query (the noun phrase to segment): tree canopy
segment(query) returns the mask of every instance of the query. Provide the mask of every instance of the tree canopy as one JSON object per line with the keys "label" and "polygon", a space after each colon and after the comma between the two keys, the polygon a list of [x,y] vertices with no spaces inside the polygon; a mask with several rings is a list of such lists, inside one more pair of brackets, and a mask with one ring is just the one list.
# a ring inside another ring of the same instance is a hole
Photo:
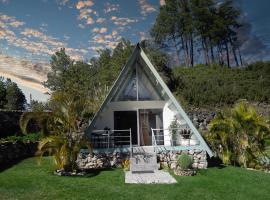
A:
{"label": "tree canopy", "polygon": [[241,22],[240,18],[241,14],[239,9],[235,7],[232,0],[226,0],[222,2],[214,0],[166,0],[166,4],[160,7],[160,11],[152,28],[151,29],[150,33],[156,43],[160,45],[163,48],[174,50],[176,53],[178,65],[183,64],[186,66],[193,66],[196,58],[197,63],[203,58],[206,65],[213,63],[226,64],[229,68],[231,65],[231,52],[237,66],[242,63],[242,59],[240,49],[240,43],[237,36],[237,31],[241,26]]}
{"label": "tree canopy", "polygon": [[24,110],[25,108],[26,101],[25,97],[23,93],[16,83],[11,81],[11,79],[6,79],[5,81],[3,77],[0,77],[0,109],[15,110]]}

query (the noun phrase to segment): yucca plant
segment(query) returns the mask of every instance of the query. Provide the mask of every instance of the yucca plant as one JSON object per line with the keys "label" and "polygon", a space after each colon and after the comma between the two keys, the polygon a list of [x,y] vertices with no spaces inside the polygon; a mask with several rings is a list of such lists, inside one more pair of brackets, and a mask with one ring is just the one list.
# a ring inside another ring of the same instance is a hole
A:
{"label": "yucca plant", "polygon": [[210,122],[209,127],[210,132],[207,136],[208,140],[218,155],[226,165],[231,164],[237,164],[244,167],[257,167],[261,165],[260,158],[266,156],[265,151],[266,146],[265,141],[270,138],[270,128],[265,118],[260,115],[256,113],[255,108],[243,100],[239,102],[230,110],[220,113]]}
{"label": "yucca plant", "polygon": [[36,119],[41,126],[43,137],[40,141],[38,146],[38,150],[37,154],[41,156],[46,152],[53,156],[57,169],[63,169],[67,171],[71,171],[76,169],[76,162],[77,156],[82,146],[87,146],[91,151],[91,145],[88,141],[88,138],[86,138],[84,132],[87,126],[87,124],[84,116],[89,112],[90,104],[86,98],[74,97],[65,93],[61,92],[54,92],[51,97],[50,104],[51,112],[39,112],[25,113],[21,116],[20,123],[21,128],[24,133],[26,133],[27,123],[32,119]]}

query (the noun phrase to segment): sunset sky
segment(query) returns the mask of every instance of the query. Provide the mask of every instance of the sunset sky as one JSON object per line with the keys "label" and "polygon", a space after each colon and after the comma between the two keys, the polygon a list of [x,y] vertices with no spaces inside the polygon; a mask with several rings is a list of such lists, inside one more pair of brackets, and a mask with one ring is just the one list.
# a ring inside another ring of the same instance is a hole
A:
{"label": "sunset sky", "polygon": [[[25,94],[28,100],[30,92],[34,99],[42,100],[46,100],[45,94],[46,90],[41,83],[46,80],[46,75],[49,70],[49,62],[51,54],[63,47],[65,47],[68,54],[75,60],[87,60],[94,56],[97,56],[97,50],[104,48],[114,48],[119,40],[123,37],[128,39],[135,43],[145,38],[149,38],[149,29],[152,25],[158,12],[159,6],[165,2],[161,0],[113,0],[109,1],[97,0],[86,0],[82,1],[74,0],[0,0],[0,76],[8,77],[17,82]],[[237,2],[245,16],[252,26],[250,32],[253,36],[248,45],[244,50],[246,55],[251,55],[248,59],[269,59],[270,39],[270,15],[269,11],[270,5],[270,0],[243,0]]]}

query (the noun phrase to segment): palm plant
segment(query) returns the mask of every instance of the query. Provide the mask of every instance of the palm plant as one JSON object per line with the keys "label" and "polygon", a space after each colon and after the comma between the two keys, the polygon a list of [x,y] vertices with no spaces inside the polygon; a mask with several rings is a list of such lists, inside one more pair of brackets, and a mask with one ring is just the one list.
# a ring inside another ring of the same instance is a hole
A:
{"label": "palm plant", "polygon": [[62,92],[54,92],[52,96],[49,104],[52,112],[47,112],[43,113],[39,112],[35,113],[35,112],[23,114],[20,120],[20,125],[23,132],[26,133],[26,129],[28,122],[32,119],[37,120],[41,127],[44,136],[39,143],[38,148],[38,153],[41,157],[46,152],[53,156],[56,165],[58,169],[63,169],[69,171],[76,169],[76,163],[77,155],[83,145],[91,149],[91,145],[84,134],[87,124],[85,120],[86,114],[90,111],[91,103],[86,98],[78,97],[72,97],[72,96]]}
{"label": "palm plant", "polygon": [[262,157],[266,156],[265,152],[266,146],[265,141],[270,138],[270,128],[265,118],[257,114],[254,108],[245,101],[240,101],[230,110],[226,112],[220,113],[213,119],[209,125],[210,132],[207,136],[209,141],[214,149],[222,160],[224,164],[237,164],[244,167],[255,167],[261,165],[260,160]]}

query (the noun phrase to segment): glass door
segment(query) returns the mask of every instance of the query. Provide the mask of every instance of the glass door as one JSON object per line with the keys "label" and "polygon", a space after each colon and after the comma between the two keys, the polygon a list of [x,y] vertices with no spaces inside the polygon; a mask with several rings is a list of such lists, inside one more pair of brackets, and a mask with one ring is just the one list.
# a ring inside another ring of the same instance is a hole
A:
{"label": "glass door", "polygon": [[152,135],[151,128],[156,129],[163,129],[163,128],[162,109],[140,109],[139,112],[139,127],[140,141],[140,145],[143,146],[151,146],[152,144]]}

